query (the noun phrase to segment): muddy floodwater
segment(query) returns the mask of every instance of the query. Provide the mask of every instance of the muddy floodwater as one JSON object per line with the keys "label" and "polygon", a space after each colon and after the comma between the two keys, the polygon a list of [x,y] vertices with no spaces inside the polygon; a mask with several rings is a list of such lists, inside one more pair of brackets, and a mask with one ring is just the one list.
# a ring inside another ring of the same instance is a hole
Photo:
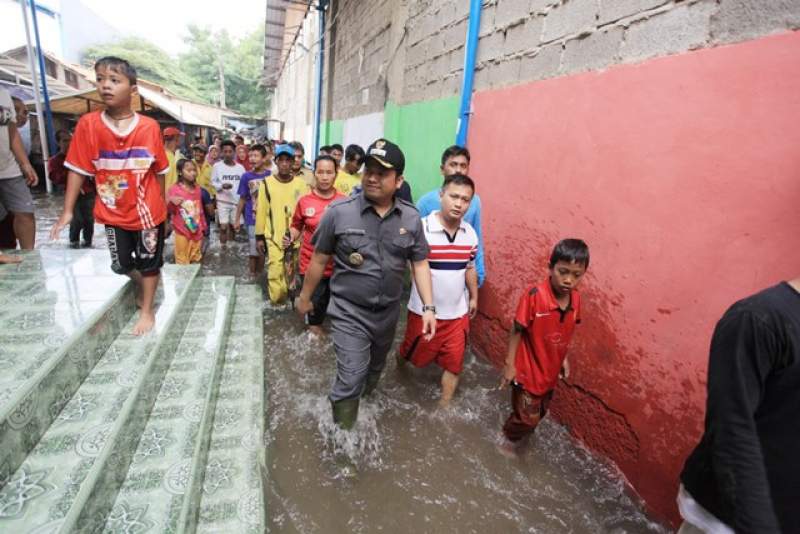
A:
{"label": "muddy floodwater", "polygon": [[[456,397],[448,410],[437,407],[440,372],[436,367],[421,370],[405,367],[398,369],[391,354],[377,393],[363,402],[355,431],[344,433],[333,427],[327,395],[335,369],[335,360],[329,339],[311,337],[288,307],[274,308],[265,303],[263,310],[267,400],[266,426],[268,527],[270,533],[604,533],[667,532],[662,526],[648,519],[641,506],[626,493],[620,476],[575,443],[564,429],[547,417],[519,459],[508,459],[496,452],[502,423],[509,410],[509,392],[497,390],[498,374],[491,366],[469,353]],[[223,250],[214,238],[204,263],[204,274],[235,275],[239,283],[246,283],[246,242],[233,243]],[[63,197],[37,199],[37,247],[66,246],[66,230],[59,242],[49,242],[46,233],[56,216]],[[335,458],[346,456],[358,467],[355,479],[342,477]],[[103,229],[97,226],[95,248],[105,248]],[[403,327],[402,321],[395,336],[399,340]]]}

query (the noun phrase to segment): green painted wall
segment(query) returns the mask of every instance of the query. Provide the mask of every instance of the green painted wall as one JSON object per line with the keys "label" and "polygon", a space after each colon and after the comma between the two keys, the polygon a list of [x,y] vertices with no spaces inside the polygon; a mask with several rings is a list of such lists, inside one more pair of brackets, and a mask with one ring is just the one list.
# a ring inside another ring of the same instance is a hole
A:
{"label": "green painted wall", "polygon": [[320,137],[320,141],[321,145],[339,144],[343,144],[343,131],[344,121],[340,120],[334,120],[326,122],[323,126]]}
{"label": "green painted wall", "polygon": [[385,109],[384,126],[385,137],[400,146],[406,157],[405,177],[411,186],[415,201],[423,194],[440,186],[442,178],[439,170],[441,154],[446,148],[454,143],[456,135],[459,101],[458,96],[443,99],[413,103],[401,107],[389,101]]}
{"label": "green painted wall", "polygon": [[[444,99],[418,102],[402,106],[389,102],[384,110],[384,137],[398,144],[404,152],[406,160],[405,178],[411,186],[413,196],[415,200],[427,192],[440,186],[442,178],[439,170],[441,153],[455,141],[459,102],[458,96]],[[321,144],[343,143],[344,120],[333,120],[323,123],[321,133]]]}

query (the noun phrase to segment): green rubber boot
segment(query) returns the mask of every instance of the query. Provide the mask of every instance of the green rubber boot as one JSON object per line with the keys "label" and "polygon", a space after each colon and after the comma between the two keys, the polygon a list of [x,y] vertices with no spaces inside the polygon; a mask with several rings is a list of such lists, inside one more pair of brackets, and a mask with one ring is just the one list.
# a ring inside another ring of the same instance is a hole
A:
{"label": "green rubber boot", "polygon": [[359,398],[355,398],[351,399],[345,399],[331,402],[332,406],[333,418],[334,423],[344,430],[351,430],[355,424],[357,419],[359,404]]}
{"label": "green rubber boot", "polygon": [[[334,423],[342,429],[348,431],[352,430],[357,419],[359,403],[359,398],[331,401]],[[338,472],[338,477],[349,479],[357,477],[358,472],[355,464],[344,452],[338,452],[335,457],[335,461]]]}
{"label": "green rubber boot", "polygon": [[363,391],[362,396],[368,396],[372,394],[376,389],[380,379],[381,375],[380,371],[376,372],[370,371],[367,376],[365,381],[365,385]]}

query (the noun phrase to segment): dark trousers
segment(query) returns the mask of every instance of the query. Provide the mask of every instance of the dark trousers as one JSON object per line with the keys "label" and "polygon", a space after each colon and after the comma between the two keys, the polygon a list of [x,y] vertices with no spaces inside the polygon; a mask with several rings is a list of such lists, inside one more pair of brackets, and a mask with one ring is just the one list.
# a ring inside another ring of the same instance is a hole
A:
{"label": "dark trousers", "polygon": [[[330,299],[330,278],[322,278],[316,288],[311,297],[311,301],[314,307],[314,309],[306,315],[307,324],[317,326],[322,324],[326,316],[328,306]],[[298,287],[302,287],[304,278],[301,274]]]}
{"label": "dark trousers", "polygon": [[0,220],[0,249],[10,249],[12,250],[17,248],[17,241],[13,226],[13,214],[9,212],[4,219]]}
{"label": "dark trousers", "polygon": [[94,221],[93,210],[96,196],[94,193],[86,194],[82,192],[79,196],[76,202],[73,218],[70,224],[69,237],[71,244],[78,244],[81,232],[83,233],[83,240],[85,244],[91,245],[93,237],[94,227]]}
{"label": "dark trousers", "polygon": [[337,367],[336,376],[329,399],[334,402],[360,397],[366,386],[375,387],[385,365],[386,357],[392,346],[400,308],[399,303],[380,309],[362,308],[332,294],[328,312],[331,319],[331,328]]}
{"label": "dark trousers", "polygon": [[553,389],[541,396],[534,395],[515,383],[511,384],[512,393],[511,397],[512,411],[505,423],[503,429],[505,437],[512,442],[517,442],[532,433],[546,414],[553,395]]}

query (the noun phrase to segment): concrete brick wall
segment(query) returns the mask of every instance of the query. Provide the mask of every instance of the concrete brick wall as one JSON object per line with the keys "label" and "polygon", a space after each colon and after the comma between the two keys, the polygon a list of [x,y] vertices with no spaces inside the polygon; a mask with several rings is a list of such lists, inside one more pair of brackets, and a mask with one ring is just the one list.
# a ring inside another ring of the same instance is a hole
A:
{"label": "concrete brick wall", "polygon": [[[641,62],[651,58],[742,41],[774,33],[800,28],[800,0],[486,0],[483,7],[476,72],[476,91],[607,68],[617,64]],[[339,120],[381,111],[388,101],[403,104],[459,95],[463,73],[464,49],[469,11],[469,0],[332,0],[329,13],[324,81],[323,120]],[[284,83],[275,94],[289,101],[298,89],[313,88],[313,69],[306,68],[303,80],[290,89]],[[308,17],[304,24],[316,24],[315,17]],[[281,76],[296,76],[295,68]]]}
{"label": "concrete brick wall", "polygon": [[386,91],[386,65],[391,54],[390,39],[394,1],[388,0],[374,0],[367,2],[356,0],[333,0],[328,19],[328,46],[324,80],[328,92],[324,101],[323,112],[326,119],[343,119],[384,110]]}
{"label": "concrete brick wall", "polygon": [[[796,0],[486,0],[483,7],[476,73],[476,91],[605,68],[618,64],[638,62],[656,57],[737,42],[779,32],[800,28],[800,3]],[[425,100],[457,94],[460,89],[468,9],[468,0],[410,0],[407,46],[407,78],[403,86],[403,101]]]}
{"label": "concrete brick wall", "polygon": [[[640,62],[651,58],[737,42],[779,32],[800,29],[800,2],[792,0],[492,0],[484,3],[476,75],[476,89],[480,90],[607,68],[617,64]],[[446,85],[444,80],[435,83]]]}
{"label": "concrete brick wall", "polygon": [[312,127],[314,108],[314,78],[315,55],[307,50],[313,50],[318,39],[318,14],[312,10],[307,16],[297,38],[296,44],[291,50],[284,66],[271,102],[270,116],[285,121],[284,137],[302,142],[308,149],[312,144]]}

